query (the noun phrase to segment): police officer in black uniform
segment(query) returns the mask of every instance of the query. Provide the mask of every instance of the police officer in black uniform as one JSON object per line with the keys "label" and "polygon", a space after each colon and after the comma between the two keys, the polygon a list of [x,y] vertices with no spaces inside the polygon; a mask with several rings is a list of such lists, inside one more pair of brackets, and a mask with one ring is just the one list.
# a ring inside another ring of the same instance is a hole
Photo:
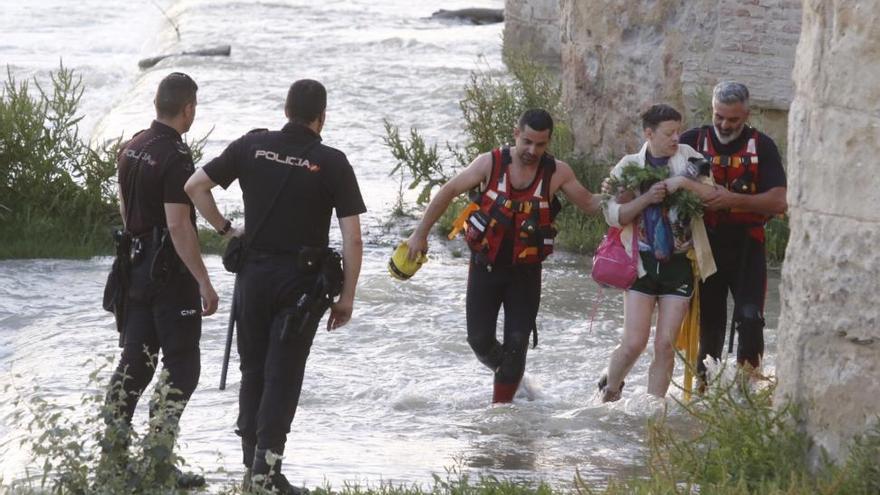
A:
{"label": "police officer in black uniform", "polygon": [[[195,168],[190,151],[180,136],[189,130],[195,117],[197,84],[184,73],[171,73],[160,82],[155,98],[156,118],[148,129],[139,132],[121,150],[118,156],[118,180],[121,212],[130,249],[130,267],[120,340],[123,351],[111,383],[107,399],[116,420],[129,427],[139,398],[153,377],[160,348],[163,367],[168,373],[168,383],[175,391],[167,399],[182,403],[178,411],[172,413],[172,424],[165,425],[173,435],[180,414],[197,385],[200,373],[200,352],[201,318],[216,312],[218,299],[200,255],[194,208],[183,187]],[[178,486],[190,487],[204,484],[204,478],[169,467],[169,472],[176,477]]]}
{"label": "police officer in black uniform", "polygon": [[331,305],[327,329],[339,328],[350,320],[362,253],[359,214],[366,211],[352,166],[342,152],[320,143],[325,119],[326,89],[315,80],[297,80],[289,89],[284,112],[289,121],[280,131],[254,130],[231,143],[220,155],[194,174],[185,187],[200,213],[217,229],[230,229],[230,223],[218,210],[210,190],[218,184],[225,188],[238,178],[243,194],[246,231],[244,235],[245,255],[237,279],[240,301],[238,344],[242,375],[237,433],[241,436],[246,488],[256,483],[284,494],[301,494],[280,472],[282,454],[299,399],[307,356],[326,306],[305,314],[300,310],[306,297],[314,293],[320,270],[332,264],[328,249],[331,214],[335,208],[343,239],[343,282],[338,301]]}

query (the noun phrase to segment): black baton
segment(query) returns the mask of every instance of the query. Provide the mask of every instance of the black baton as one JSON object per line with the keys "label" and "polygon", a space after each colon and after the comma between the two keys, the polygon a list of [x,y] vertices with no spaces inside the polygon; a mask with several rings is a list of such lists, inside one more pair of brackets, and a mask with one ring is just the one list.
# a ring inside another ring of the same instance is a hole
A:
{"label": "black baton", "polygon": [[226,386],[226,381],[234,332],[237,313],[238,301],[239,294],[238,287],[238,275],[236,275],[234,284],[232,300],[228,324],[223,361],[221,371],[219,390],[225,390]]}

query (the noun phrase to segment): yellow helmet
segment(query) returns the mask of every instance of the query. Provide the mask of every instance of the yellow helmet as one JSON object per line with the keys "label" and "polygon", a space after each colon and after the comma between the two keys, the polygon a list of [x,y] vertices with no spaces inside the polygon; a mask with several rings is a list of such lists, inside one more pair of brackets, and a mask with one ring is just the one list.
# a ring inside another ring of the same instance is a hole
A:
{"label": "yellow helmet", "polygon": [[391,276],[400,280],[407,280],[412,277],[421,266],[429,258],[423,253],[419,253],[418,257],[414,260],[408,259],[408,253],[409,249],[406,241],[402,241],[397,247],[388,262],[388,269]]}

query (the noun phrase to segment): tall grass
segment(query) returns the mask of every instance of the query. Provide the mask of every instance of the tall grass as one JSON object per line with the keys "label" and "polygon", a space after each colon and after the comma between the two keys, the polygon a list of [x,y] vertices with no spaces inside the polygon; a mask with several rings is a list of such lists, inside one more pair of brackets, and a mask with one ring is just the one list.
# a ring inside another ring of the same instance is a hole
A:
{"label": "tall grass", "polygon": [[772,401],[775,385],[755,390],[739,381],[723,383],[719,381],[704,395],[691,404],[679,404],[690,420],[686,429],[670,425],[665,416],[649,424],[648,475],[642,478],[611,480],[606,488],[589,487],[580,479],[576,480],[577,491],[583,494],[667,494],[796,495],[866,495],[880,493],[880,425],[853,441],[847,457],[836,464],[823,455],[818,465],[810,469],[811,452],[818,449],[800,427],[800,411],[786,404],[773,406]]}
{"label": "tall grass", "polygon": [[116,412],[124,406],[125,392],[118,381],[108,390],[109,371],[114,358],[108,357],[101,361],[88,361],[85,366],[95,366],[89,377],[85,392],[76,406],[64,406],[47,401],[45,391],[38,387],[29,390],[15,389],[13,425],[27,433],[20,446],[33,456],[27,467],[24,479],[13,481],[5,487],[0,482],[0,493],[45,494],[162,494],[176,492],[175,467],[185,463],[174,452],[177,430],[177,421],[182,405],[168,398],[174,391],[167,382],[167,372],[160,373],[150,399],[151,414],[144,433],[125,424]]}

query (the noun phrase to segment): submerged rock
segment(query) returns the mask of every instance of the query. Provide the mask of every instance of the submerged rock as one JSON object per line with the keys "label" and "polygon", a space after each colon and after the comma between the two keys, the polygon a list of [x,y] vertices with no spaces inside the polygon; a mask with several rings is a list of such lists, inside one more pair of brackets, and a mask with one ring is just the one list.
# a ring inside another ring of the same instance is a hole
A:
{"label": "submerged rock", "polygon": [[439,19],[457,19],[466,20],[476,24],[484,24],[499,23],[504,21],[504,9],[474,8],[464,8],[466,9],[448,10],[441,9],[433,13],[431,17]]}

